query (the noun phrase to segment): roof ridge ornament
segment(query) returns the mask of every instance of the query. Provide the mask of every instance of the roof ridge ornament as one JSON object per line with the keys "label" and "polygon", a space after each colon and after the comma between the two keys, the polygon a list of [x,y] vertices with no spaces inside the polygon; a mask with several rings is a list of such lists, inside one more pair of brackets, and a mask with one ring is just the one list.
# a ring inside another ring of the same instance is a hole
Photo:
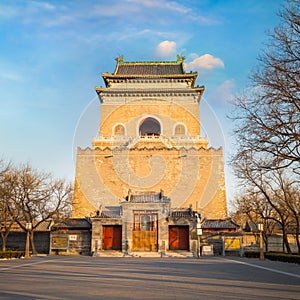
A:
{"label": "roof ridge ornament", "polygon": [[177,54],[177,62],[179,63],[183,63],[185,59],[185,57],[179,54]]}
{"label": "roof ridge ornament", "polygon": [[118,62],[116,63],[123,63],[124,61],[124,55],[121,55],[118,57],[114,59]]}

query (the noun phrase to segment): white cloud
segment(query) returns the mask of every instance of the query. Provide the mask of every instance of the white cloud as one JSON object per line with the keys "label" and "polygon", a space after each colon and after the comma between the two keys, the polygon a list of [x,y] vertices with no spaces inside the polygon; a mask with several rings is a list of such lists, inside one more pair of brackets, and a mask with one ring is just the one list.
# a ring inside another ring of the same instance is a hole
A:
{"label": "white cloud", "polygon": [[57,15],[56,18],[50,18],[46,19],[46,17],[43,21],[43,23],[45,26],[52,27],[59,26],[76,22],[76,20],[73,16],[65,15]]}
{"label": "white cloud", "polygon": [[10,3],[8,4],[1,4],[0,7],[0,19],[5,19],[20,18],[25,19],[29,16],[35,16],[43,11],[53,11],[55,10],[55,6],[49,3],[45,2],[31,1],[27,1],[29,2],[24,2],[24,5],[14,5]]}
{"label": "white cloud", "polygon": [[23,69],[21,67],[3,60],[1,61],[0,62],[0,85],[5,82],[10,81],[22,81],[24,75],[21,69]]}
{"label": "white cloud", "polygon": [[0,74],[0,78],[4,80],[15,81],[20,81],[21,79],[20,75],[11,71],[7,72],[3,72],[3,70]]}
{"label": "white cloud", "polygon": [[208,70],[216,68],[224,68],[224,62],[219,58],[217,58],[213,56],[210,54],[204,54],[204,55],[196,57],[193,61],[190,62],[185,64],[185,67],[187,71],[195,70],[204,69]]}
{"label": "white cloud", "polygon": [[156,47],[156,54],[161,57],[165,58],[175,54],[176,52],[176,43],[174,41],[170,41],[166,40],[162,42]]}
{"label": "white cloud", "polygon": [[179,4],[178,3],[174,1],[154,0],[128,0],[127,2],[135,5],[139,5],[143,6],[147,8],[161,9],[165,9],[173,11],[176,11],[180,13],[186,14],[191,11],[191,9]]}
{"label": "white cloud", "polygon": [[19,8],[7,5],[2,5],[1,3],[0,8],[0,20],[3,19],[9,19],[17,17],[21,12],[21,10]]}
{"label": "white cloud", "polygon": [[212,95],[212,98],[214,98],[214,101],[218,103],[227,103],[231,102],[234,98],[233,90],[235,87],[236,86],[234,81],[232,80],[225,80],[222,84],[218,86],[218,87]]}
{"label": "white cloud", "polygon": [[55,6],[49,3],[45,2],[30,1],[29,4],[30,6],[30,4],[38,8],[45,10],[54,10],[55,8]]}
{"label": "white cloud", "polygon": [[218,21],[213,18],[207,17],[199,14],[198,12],[191,8],[180,4],[175,1],[157,0],[127,0],[127,4],[131,4],[135,6],[136,7],[140,7],[141,11],[142,10],[146,8],[147,10],[152,9],[164,11],[168,13],[169,12],[173,12],[179,14],[180,14],[186,18],[205,24],[211,24],[218,23]]}
{"label": "white cloud", "polygon": [[87,15],[97,17],[97,16],[106,17],[120,17],[126,15],[131,15],[132,13],[136,13],[140,12],[140,7],[138,6],[129,5],[128,3],[113,3],[113,2],[108,5],[104,5],[100,4],[99,5],[95,5],[92,10],[87,12]]}
{"label": "white cloud", "polygon": [[187,54],[187,58],[186,59],[190,61],[192,61],[198,58],[198,54],[193,52],[194,53],[191,53]]}

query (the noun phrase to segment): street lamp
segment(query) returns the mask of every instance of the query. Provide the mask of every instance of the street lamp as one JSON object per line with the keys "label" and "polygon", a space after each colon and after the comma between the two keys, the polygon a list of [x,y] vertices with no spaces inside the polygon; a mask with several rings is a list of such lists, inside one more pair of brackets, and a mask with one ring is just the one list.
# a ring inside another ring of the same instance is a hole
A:
{"label": "street lamp", "polygon": [[28,223],[30,222],[26,223],[26,227],[27,233],[26,238],[25,253],[25,257],[23,258],[27,259],[30,258],[29,250],[30,246],[30,238],[29,240],[30,236],[29,233],[32,228],[32,223]]}
{"label": "street lamp", "polygon": [[262,236],[263,230],[263,223],[258,223],[258,229],[260,233],[260,240],[259,244],[260,250],[260,254],[259,258],[260,260],[264,260],[264,256],[263,241],[263,234]]}
{"label": "street lamp", "polygon": [[201,256],[201,238],[202,232],[201,223],[200,216],[201,218],[200,214],[196,213],[195,215],[197,219],[197,255],[199,259]]}

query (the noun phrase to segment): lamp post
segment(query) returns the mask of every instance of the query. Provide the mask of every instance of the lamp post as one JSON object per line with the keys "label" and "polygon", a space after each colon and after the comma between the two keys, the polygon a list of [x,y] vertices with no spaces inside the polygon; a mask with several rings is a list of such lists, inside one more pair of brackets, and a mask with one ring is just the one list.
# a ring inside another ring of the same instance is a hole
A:
{"label": "lamp post", "polygon": [[201,256],[201,238],[202,232],[200,216],[197,212],[195,215],[197,219],[197,255],[199,259]]}
{"label": "lamp post", "polygon": [[263,223],[258,223],[258,229],[260,233],[260,240],[259,244],[260,250],[260,254],[259,258],[260,260],[264,260],[264,255],[263,240],[263,234],[262,236],[263,230]]}
{"label": "lamp post", "polygon": [[29,250],[30,246],[30,235],[29,233],[32,228],[32,223],[28,223],[30,222],[26,223],[26,227],[27,233],[26,238],[25,253],[25,257],[23,258],[27,259],[30,258]]}

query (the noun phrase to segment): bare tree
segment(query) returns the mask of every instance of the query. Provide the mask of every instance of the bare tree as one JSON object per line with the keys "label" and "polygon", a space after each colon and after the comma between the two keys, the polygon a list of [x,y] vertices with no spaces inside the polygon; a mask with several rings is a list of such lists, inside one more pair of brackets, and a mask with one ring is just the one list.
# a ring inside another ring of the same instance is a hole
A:
{"label": "bare tree", "polygon": [[296,181],[291,180],[291,178],[287,178],[284,174],[283,170],[278,170],[276,178],[277,184],[280,188],[276,192],[277,202],[281,202],[282,207],[286,210],[289,214],[290,225],[291,229],[295,228],[295,232],[294,232],[298,250],[299,255],[300,253],[300,242],[299,238],[300,228],[300,196],[299,192],[300,188],[299,183]]}
{"label": "bare tree", "polygon": [[258,152],[264,153],[269,157],[260,168],[280,168],[288,166],[293,166],[293,171],[299,174],[300,160],[300,48],[300,10],[299,1],[295,0],[286,2],[286,7],[279,13],[282,23],[269,35],[270,39],[266,46],[265,50],[259,58],[259,64],[256,70],[252,73],[251,80],[251,85],[247,91],[242,95],[236,98],[235,103],[236,112],[233,117],[237,122],[235,133],[239,147],[239,152],[249,149]]}
{"label": "bare tree", "polygon": [[[263,237],[266,251],[268,251],[269,238],[274,232],[277,222],[277,214],[272,207],[261,194],[253,189],[244,190],[241,191],[242,194],[235,198],[234,204],[236,208],[233,218],[238,224],[242,219],[244,222],[251,222],[257,226],[258,223],[263,223]],[[257,232],[253,231],[257,239],[257,244],[259,237],[258,228],[256,228]]]}
{"label": "bare tree", "polygon": [[[40,172],[31,168],[28,164],[15,170],[17,177],[17,190],[14,205],[20,213],[16,220],[20,227],[25,231],[29,231],[31,244],[33,253],[36,253],[34,241],[34,230],[43,222],[59,215],[63,214],[66,215],[70,208],[73,192],[72,185],[62,180],[54,180],[51,174]],[[31,224],[31,226],[26,226],[26,224]]]}
{"label": "bare tree", "polygon": [[[253,203],[253,205],[263,205],[266,201],[273,211],[273,215],[268,217],[268,219],[274,220],[281,226],[284,246],[285,246],[288,253],[291,253],[291,249],[288,241],[287,232],[290,225],[294,220],[288,205],[292,200],[290,196],[290,190],[299,188],[298,181],[292,179],[289,168],[282,169],[277,167],[273,170],[267,170],[260,167],[263,163],[264,158],[256,154],[249,151],[245,151],[236,156],[233,165],[236,173],[240,180],[241,184],[254,192],[260,194],[261,196],[259,203]],[[297,206],[297,202],[292,202]]]}
{"label": "bare tree", "polygon": [[12,199],[14,194],[15,186],[15,179],[11,171],[11,163],[5,163],[2,159],[0,162],[0,231],[2,242],[2,251],[6,251],[6,242],[7,238],[16,219],[18,215],[17,211],[13,209],[13,203]]}
{"label": "bare tree", "polygon": [[[243,185],[260,194],[259,201],[252,204],[258,207],[266,201],[272,209],[272,216],[267,217],[281,224],[284,244],[288,252],[291,252],[287,237],[287,231],[289,224],[299,222],[299,207],[296,196],[300,181],[300,57],[300,11],[299,0],[286,0],[285,6],[279,14],[281,21],[280,25],[271,32],[265,50],[259,58],[257,68],[250,77],[251,85],[242,95],[235,97],[235,110],[232,116],[236,123],[234,134],[237,142],[237,149],[232,161],[235,172]],[[296,234],[299,245],[299,224]]]}

